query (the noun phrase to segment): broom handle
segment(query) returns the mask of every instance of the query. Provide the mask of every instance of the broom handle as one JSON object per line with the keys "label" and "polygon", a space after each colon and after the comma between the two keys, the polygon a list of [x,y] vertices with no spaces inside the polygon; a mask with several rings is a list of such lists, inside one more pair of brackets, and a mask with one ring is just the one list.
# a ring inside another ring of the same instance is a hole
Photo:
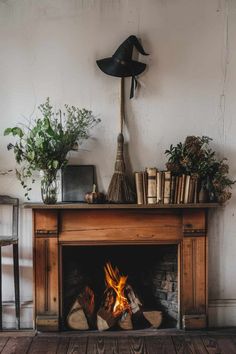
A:
{"label": "broom handle", "polygon": [[124,111],[124,79],[125,78],[121,77],[120,84],[120,131],[123,135],[123,128],[125,116]]}

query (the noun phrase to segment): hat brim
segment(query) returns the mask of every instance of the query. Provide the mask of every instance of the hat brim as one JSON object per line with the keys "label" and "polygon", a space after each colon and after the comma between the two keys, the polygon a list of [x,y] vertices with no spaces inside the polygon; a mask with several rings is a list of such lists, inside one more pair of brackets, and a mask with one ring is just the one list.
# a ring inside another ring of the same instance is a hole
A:
{"label": "hat brim", "polygon": [[112,58],[106,58],[99,60],[95,61],[100,69],[106,74],[111,76],[120,77],[124,77],[135,76],[140,74],[145,70],[146,66],[146,64],[132,60],[124,64],[122,64],[111,57]]}

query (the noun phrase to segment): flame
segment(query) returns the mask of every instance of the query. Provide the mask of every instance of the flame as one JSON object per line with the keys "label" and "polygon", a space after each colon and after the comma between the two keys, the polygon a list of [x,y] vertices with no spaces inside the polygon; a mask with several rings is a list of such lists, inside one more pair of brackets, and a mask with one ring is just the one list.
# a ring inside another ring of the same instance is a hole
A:
{"label": "flame", "polygon": [[113,288],[116,294],[116,299],[115,304],[113,310],[113,314],[115,317],[120,315],[121,314],[125,311],[130,311],[130,306],[128,300],[125,295],[124,292],[128,276],[120,275],[118,268],[116,266],[113,270],[111,263],[109,262],[104,266],[105,276],[106,286],[109,288]]}

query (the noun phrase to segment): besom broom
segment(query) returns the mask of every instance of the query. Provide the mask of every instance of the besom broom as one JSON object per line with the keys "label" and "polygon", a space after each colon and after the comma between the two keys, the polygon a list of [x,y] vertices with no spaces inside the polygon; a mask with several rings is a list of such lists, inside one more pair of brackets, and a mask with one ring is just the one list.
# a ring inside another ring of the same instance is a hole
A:
{"label": "besom broom", "polygon": [[114,172],[108,189],[107,198],[108,202],[115,203],[130,203],[134,202],[134,193],[131,188],[128,179],[127,175],[125,173],[124,150],[124,138],[123,134],[124,116],[124,78],[122,77],[120,81],[120,132],[117,139],[117,151]]}
{"label": "besom broom", "polygon": [[121,126],[117,141],[118,145],[115,166],[115,170],[108,189],[107,200],[112,203],[130,203],[134,202],[135,196],[131,188],[127,177],[125,173],[124,150],[123,121],[124,123],[124,77],[131,77],[131,83],[130,98],[134,97],[134,93],[137,83],[136,76],[141,74],[146,69],[146,64],[132,59],[133,48],[135,47],[140,54],[144,55],[148,55],[144,50],[139,40],[135,35],[131,35],[121,44],[112,56],[102,59],[96,61],[99,68],[106,74],[115,77],[121,77],[120,104],[120,120]]}

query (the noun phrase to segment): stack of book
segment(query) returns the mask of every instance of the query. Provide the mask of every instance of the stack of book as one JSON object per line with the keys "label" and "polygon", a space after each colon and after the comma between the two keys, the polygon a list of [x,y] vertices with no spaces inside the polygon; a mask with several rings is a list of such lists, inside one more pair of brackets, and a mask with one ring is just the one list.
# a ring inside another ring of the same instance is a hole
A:
{"label": "stack of book", "polygon": [[164,204],[197,203],[197,183],[198,181],[196,177],[188,175],[175,176],[169,171],[159,171],[156,167],[146,168],[146,171],[135,172],[135,180],[137,199],[137,204]]}

